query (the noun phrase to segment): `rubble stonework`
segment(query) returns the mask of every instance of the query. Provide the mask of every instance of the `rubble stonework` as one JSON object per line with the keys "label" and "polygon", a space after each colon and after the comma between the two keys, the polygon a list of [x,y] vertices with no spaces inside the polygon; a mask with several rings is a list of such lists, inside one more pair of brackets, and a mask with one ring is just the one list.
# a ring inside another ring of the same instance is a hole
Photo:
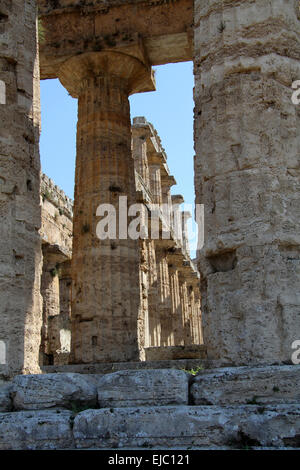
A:
{"label": "rubble stonework", "polygon": [[299,204],[300,174],[299,169],[300,119],[298,109],[291,101],[293,81],[300,76],[300,28],[298,2],[277,0],[247,1],[196,0],[194,33],[195,115],[194,135],[196,155],[195,160],[195,177],[196,201],[205,205],[205,244],[198,257],[198,267],[201,272],[201,284],[204,336],[209,358],[218,359],[229,365],[238,364],[283,362],[291,360],[293,342],[300,338],[300,273]]}
{"label": "rubble stonework", "polygon": [[0,341],[4,350],[0,363],[0,373],[4,375],[39,372],[39,359],[40,331],[42,324],[40,285],[41,263],[41,245],[39,231],[41,224],[40,195],[40,170],[39,147],[40,120],[39,103],[39,66],[37,46],[36,5],[34,0],[17,0],[13,2],[2,1],[0,8],[0,80],[5,86],[1,88],[3,93],[0,106],[0,245],[0,287],[1,291],[0,310]]}

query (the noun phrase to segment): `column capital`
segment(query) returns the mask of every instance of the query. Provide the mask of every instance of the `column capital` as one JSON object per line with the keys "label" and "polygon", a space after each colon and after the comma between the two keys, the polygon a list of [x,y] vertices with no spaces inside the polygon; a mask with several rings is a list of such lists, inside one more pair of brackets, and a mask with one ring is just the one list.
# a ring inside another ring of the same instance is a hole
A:
{"label": "column capital", "polygon": [[155,81],[153,71],[145,59],[144,63],[139,56],[138,58],[123,51],[115,50],[111,51],[104,51],[84,53],[72,57],[62,64],[58,72],[59,79],[62,84],[74,98],[78,98],[84,88],[86,81],[94,77],[106,76],[122,79],[127,83],[128,95],[149,91],[155,91]]}

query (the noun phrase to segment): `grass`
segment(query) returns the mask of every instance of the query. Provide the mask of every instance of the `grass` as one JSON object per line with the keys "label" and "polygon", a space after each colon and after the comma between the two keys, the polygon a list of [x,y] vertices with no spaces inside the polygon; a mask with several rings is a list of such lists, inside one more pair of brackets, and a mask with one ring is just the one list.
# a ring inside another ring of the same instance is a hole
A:
{"label": "grass", "polygon": [[183,370],[185,372],[189,373],[191,375],[196,376],[199,372],[203,370],[205,368],[201,365],[200,365],[194,369],[188,369],[190,370],[184,369],[180,369]]}

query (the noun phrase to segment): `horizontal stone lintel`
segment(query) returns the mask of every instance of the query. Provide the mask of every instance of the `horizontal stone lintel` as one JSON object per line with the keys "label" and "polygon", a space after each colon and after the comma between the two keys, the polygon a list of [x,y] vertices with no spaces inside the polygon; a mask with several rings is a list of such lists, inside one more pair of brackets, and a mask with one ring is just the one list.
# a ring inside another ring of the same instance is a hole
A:
{"label": "horizontal stone lintel", "polygon": [[189,61],[193,59],[193,2],[189,0],[180,0],[165,2],[145,2],[135,1],[110,3],[85,6],[80,2],[56,2],[55,8],[49,8],[49,2],[39,0],[39,14],[45,31],[44,38],[40,45],[41,79],[56,78],[60,65],[69,58],[80,53],[108,49],[113,49],[115,44],[128,44],[137,33],[142,40],[148,60],[151,65],[159,65],[178,62]]}

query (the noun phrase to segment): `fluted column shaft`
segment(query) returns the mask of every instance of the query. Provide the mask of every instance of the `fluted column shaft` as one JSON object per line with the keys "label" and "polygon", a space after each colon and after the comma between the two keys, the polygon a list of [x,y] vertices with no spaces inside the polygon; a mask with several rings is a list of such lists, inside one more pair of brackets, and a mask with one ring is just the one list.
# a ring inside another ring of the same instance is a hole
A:
{"label": "fluted column shaft", "polygon": [[169,266],[170,282],[170,287],[172,312],[172,327],[173,345],[176,346],[184,345],[183,325],[182,316],[182,309],[180,293],[179,278],[179,274],[176,265]]}
{"label": "fluted column shaft", "polygon": [[172,330],[171,302],[170,291],[170,284],[168,264],[166,250],[160,247],[158,242],[156,245],[156,260],[157,266],[158,288],[158,315],[160,319],[161,331],[160,346],[169,346],[171,342]]}
{"label": "fluted column shaft", "polygon": [[161,178],[161,174],[160,165],[156,164],[158,165],[150,165],[149,169],[150,177],[150,186],[154,199],[154,203],[158,204],[162,204],[162,193]]}
{"label": "fluted column shaft", "polygon": [[[73,58],[62,66],[60,73],[60,80],[78,100],[77,148],[75,182],[73,255],[72,264],[72,362],[79,363],[139,360],[140,359],[138,326],[141,304],[139,272],[140,266],[140,256],[138,240],[133,240],[127,236],[127,207],[135,203],[134,164],[131,151],[131,127],[128,94],[141,90],[150,72],[141,62],[133,57],[116,52],[90,53]],[[96,216],[97,208],[102,204],[110,204],[117,216],[116,233],[105,239],[99,239],[97,225],[103,218]],[[127,197],[127,205],[121,210],[119,197]],[[119,232],[119,217],[125,218],[125,223]]]}
{"label": "fluted column shaft", "polygon": [[98,240],[96,234],[96,224],[100,221],[96,217],[96,211],[99,204],[109,203],[113,205],[118,213],[119,203],[119,196],[128,196],[128,204],[134,203],[134,164],[131,153],[131,137],[130,116],[127,85],[126,81],[121,78],[103,75],[86,80],[83,91],[79,97],[78,106],[77,151],[75,185],[73,256],[72,267],[74,286],[72,315],[75,320],[73,331],[74,339],[73,350],[75,362],[138,359],[137,336],[137,314],[139,307],[139,255],[138,242],[134,240]]}
{"label": "fluted column shaft", "polygon": [[53,352],[51,348],[51,327],[49,323],[49,319],[59,315],[60,311],[59,280],[56,265],[56,260],[51,260],[44,253],[43,269],[41,279],[41,293],[43,300],[43,319],[41,343],[41,352],[43,356],[41,359],[41,364],[52,364],[52,359],[48,359]]}
{"label": "fluted column shaft", "polygon": [[179,273],[179,284],[180,288],[181,306],[182,318],[183,330],[182,334],[184,342],[184,345],[187,345],[191,344],[190,322],[189,313],[190,313],[189,308],[189,303],[188,288],[187,283],[185,277],[182,273]]}

